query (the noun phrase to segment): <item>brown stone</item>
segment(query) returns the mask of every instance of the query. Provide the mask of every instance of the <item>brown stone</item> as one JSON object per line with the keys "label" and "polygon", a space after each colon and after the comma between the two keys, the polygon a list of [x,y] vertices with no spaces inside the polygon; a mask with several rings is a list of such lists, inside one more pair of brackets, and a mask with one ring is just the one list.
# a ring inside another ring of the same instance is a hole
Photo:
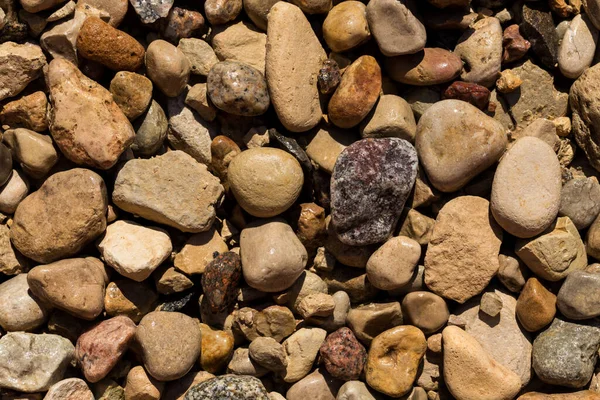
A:
{"label": "brown stone", "polygon": [[221,253],[228,251],[228,247],[219,234],[216,229],[212,228],[208,231],[192,235],[187,241],[179,253],[175,256],[174,263],[175,268],[189,275],[199,274],[203,273],[206,267],[214,258],[214,252]]}
{"label": "brown stone", "polygon": [[419,328],[426,334],[431,334],[441,329],[448,322],[449,313],[447,305],[443,298],[433,293],[422,291],[416,291],[407,294],[402,301],[402,314],[406,322]]}
{"label": "brown stone", "polygon": [[582,391],[573,392],[569,393],[550,394],[535,392],[529,392],[522,395],[517,398],[517,400],[600,400],[600,393],[595,392],[590,390],[584,390]]}
{"label": "brown stone", "polygon": [[233,353],[234,345],[234,337],[229,332],[217,330],[201,322],[200,326],[201,334],[201,356],[199,361],[201,366],[204,370],[214,374],[221,373],[227,365]]}
{"label": "brown stone", "polygon": [[41,90],[28,95],[26,95],[18,99],[5,104],[1,109],[0,116],[0,124],[9,126],[13,128],[23,127],[38,132],[42,132],[48,129],[48,123],[46,118],[46,114],[48,102],[45,94]]}
{"label": "brown stone", "polygon": [[143,114],[147,109],[152,99],[152,92],[153,86],[151,81],[147,78],[141,75],[135,73],[124,71],[120,71],[115,75],[110,84],[110,90],[114,100],[131,122],[132,121]]}
{"label": "brown stone", "polygon": [[524,286],[517,301],[516,314],[522,326],[529,332],[535,332],[540,330],[549,324],[553,320],[556,313],[556,296],[545,288],[535,277],[531,277]]}
{"label": "brown stone", "polygon": [[425,48],[424,50],[414,54],[392,57],[387,59],[386,64],[386,69],[391,78],[399,82],[411,85],[422,86],[435,85],[451,81],[460,75],[463,66],[460,57],[447,50],[439,48]]}
{"label": "brown stone", "polygon": [[513,24],[506,28],[503,33],[503,49],[502,63],[509,63],[521,59],[527,52],[531,46],[530,42],[522,37],[519,31],[519,25]]}
{"label": "brown stone", "polygon": [[320,356],[323,361],[328,372],[334,377],[346,381],[359,379],[366,362],[367,357],[367,353],[364,347],[359,342],[349,328],[343,327],[327,336],[319,351]]}
{"label": "brown stone", "polygon": [[130,400],[158,400],[161,398],[161,394],[165,384],[160,382],[148,375],[142,366],[137,366],[132,368],[127,375],[125,386],[125,399]]}
{"label": "brown stone", "polygon": [[316,248],[320,246],[326,234],[325,209],[314,203],[304,203],[300,205],[300,213],[297,224],[296,234],[302,243],[306,247],[308,254],[314,254]]}
{"label": "brown stone", "polygon": [[370,345],[373,339],[381,333],[403,323],[401,307],[400,303],[396,302],[390,303],[372,303],[359,306],[350,310],[347,316],[346,323],[354,333],[359,340],[366,345]]}
{"label": "brown stone", "polygon": [[200,12],[177,7],[172,7],[167,16],[163,30],[163,34],[166,39],[176,44],[183,38],[190,38],[197,32],[205,28],[205,22],[204,18]]}
{"label": "brown stone", "polygon": [[488,109],[491,93],[486,87],[474,83],[457,81],[451,84],[442,94],[442,99],[458,99],[470,103],[484,112]]}
{"label": "brown stone", "polygon": [[204,5],[204,9],[207,19],[211,25],[219,25],[224,24],[235,19],[241,11],[242,7],[242,0],[207,0]]}
{"label": "brown stone", "polygon": [[149,313],[153,309],[158,297],[154,291],[147,287],[144,283],[132,281],[133,280],[118,280],[109,283],[106,289],[106,294],[104,300],[104,305],[107,315],[112,316],[124,315],[132,319],[136,323],[140,321],[145,314]]}

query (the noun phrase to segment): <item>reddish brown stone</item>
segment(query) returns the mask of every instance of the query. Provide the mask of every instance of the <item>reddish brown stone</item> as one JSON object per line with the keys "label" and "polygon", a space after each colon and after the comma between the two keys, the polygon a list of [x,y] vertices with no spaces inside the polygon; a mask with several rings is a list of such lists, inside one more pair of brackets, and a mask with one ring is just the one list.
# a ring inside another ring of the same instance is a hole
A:
{"label": "reddish brown stone", "polygon": [[358,379],[365,365],[367,357],[367,353],[363,345],[359,343],[351,330],[347,327],[343,327],[329,335],[321,346],[319,352],[327,370],[333,377],[346,381]]}
{"label": "reddish brown stone", "polygon": [[205,25],[205,20],[201,13],[177,7],[173,7],[170,11],[165,23],[163,30],[163,34],[166,39],[175,44],[177,44],[181,38],[189,38],[193,36],[195,32],[202,30]]}
{"label": "reddish brown stone", "polygon": [[519,30],[519,25],[515,24],[509,26],[504,30],[503,37],[503,46],[504,50],[503,52],[502,63],[509,63],[521,59],[527,52],[531,46],[530,42],[522,37]]}
{"label": "reddish brown stone", "polygon": [[318,79],[318,85],[319,89],[322,94],[329,94],[333,93],[339,84],[341,79],[341,74],[340,69],[336,61],[332,59],[326,59],[323,63],[322,67],[319,72]]}
{"label": "reddish brown stone", "polygon": [[388,58],[386,62],[386,68],[391,78],[396,81],[410,85],[421,86],[435,85],[451,81],[460,75],[463,67],[462,60],[456,55],[447,50],[439,48],[427,48],[415,54],[392,57]]}
{"label": "reddish brown stone", "polygon": [[226,252],[219,255],[207,265],[202,277],[202,286],[205,298],[209,305],[212,311],[216,313],[226,311],[235,301],[237,297],[239,284],[242,276],[241,261],[239,256],[233,252]]}
{"label": "reddish brown stone", "polygon": [[442,95],[442,99],[458,99],[469,103],[482,110],[487,110],[491,93],[486,87],[473,83],[457,81],[451,84],[444,92]]}
{"label": "reddish brown stone", "polygon": [[112,369],[117,363],[126,350],[135,333],[136,327],[135,323],[129,318],[124,316],[119,316],[104,321],[93,327],[81,335],[77,341],[76,348],[76,358],[87,380],[92,383],[97,382],[104,378]]}
{"label": "reddish brown stone", "polygon": [[0,116],[0,124],[7,125],[13,128],[23,127],[38,132],[42,132],[48,129],[48,125],[46,117],[47,106],[48,102],[46,96],[43,91],[38,91],[5,104],[1,109]]}

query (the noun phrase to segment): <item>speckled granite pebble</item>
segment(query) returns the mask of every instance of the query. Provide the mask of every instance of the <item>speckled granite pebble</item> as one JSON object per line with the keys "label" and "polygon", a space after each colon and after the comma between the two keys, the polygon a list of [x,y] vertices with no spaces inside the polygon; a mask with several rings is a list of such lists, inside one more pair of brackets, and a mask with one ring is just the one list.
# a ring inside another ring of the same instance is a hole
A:
{"label": "speckled granite pebble", "polygon": [[230,305],[234,304],[236,300],[238,292],[238,287],[241,280],[242,274],[241,260],[238,254],[231,252],[226,252],[219,255],[211,262],[206,267],[202,276],[202,287],[204,292],[205,298],[213,312],[218,312],[227,311]]}
{"label": "speckled granite pebble", "polygon": [[130,0],[131,4],[143,23],[152,23],[159,19],[167,16],[172,6],[173,6],[174,0]]}
{"label": "speckled granite pebble", "polygon": [[334,377],[346,381],[359,379],[367,358],[367,353],[364,347],[356,338],[353,332],[348,327],[343,327],[329,335],[321,346],[319,352],[326,369]]}
{"label": "speckled granite pebble", "polygon": [[218,399],[237,400],[269,400],[268,392],[257,378],[246,376],[225,375],[208,380],[192,387],[185,396],[184,400],[214,400]]}

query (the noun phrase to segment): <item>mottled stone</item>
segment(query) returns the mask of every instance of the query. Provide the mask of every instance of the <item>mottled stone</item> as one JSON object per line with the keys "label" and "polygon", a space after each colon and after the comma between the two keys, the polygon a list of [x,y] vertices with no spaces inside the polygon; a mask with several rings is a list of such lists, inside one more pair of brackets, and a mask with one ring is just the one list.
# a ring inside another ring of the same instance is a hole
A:
{"label": "mottled stone", "polygon": [[188,38],[205,28],[205,22],[204,18],[200,12],[178,7],[173,7],[170,11],[165,22],[162,29],[163,35],[169,41],[176,44],[183,38]]}
{"label": "mottled stone", "polygon": [[6,331],[31,331],[36,329],[45,323],[48,317],[47,306],[43,303],[29,291],[29,286],[27,282],[27,274],[20,274],[0,284],[0,327]]}
{"label": "mottled stone", "polygon": [[156,293],[143,283],[123,279],[110,282],[107,287],[104,302],[105,311],[108,316],[116,316],[123,315],[128,317],[137,323],[147,314],[153,309],[158,298]]}
{"label": "mottled stone", "polygon": [[339,66],[335,60],[328,58],[323,63],[322,67],[320,68],[318,78],[317,76],[319,91],[323,94],[330,94],[334,92],[338,86],[341,80],[341,74]]}
{"label": "mottled stone", "polygon": [[206,76],[209,72],[213,65],[219,62],[219,60],[216,55],[210,44],[201,39],[195,38],[186,38],[180,40],[177,47],[187,58],[190,64],[190,70],[192,74]]}
{"label": "mottled stone", "polygon": [[332,333],[328,336],[319,349],[319,353],[323,361],[328,372],[334,377],[346,381],[358,379],[365,365],[367,357],[367,353],[363,345],[359,343],[353,333],[349,328],[343,327]]}
{"label": "mottled stone", "polygon": [[19,44],[12,42],[0,43],[0,100],[17,95],[32,81],[36,79],[42,75],[42,69],[46,64],[46,59],[40,47],[29,43],[25,44]]}
{"label": "mottled stone", "polygon": [[471,104],[484,112],[488,109],[491,93],[488,89],[475,83],[456,81],[451,84],[442,94],[442,99],[457,99]]}
{"label": "mottled stone", "polygon": [[519,25],[513,24],[504,29],[503,36],[503,51],[502,62],[507,63],[519,60],[525,55],[531,46],[530,42],[522,37],[519,29]]}
{"label": "mottled stone", "polygon": [[23,127],[38,132],[42,132],[48,129],[48,124],[46,116],[48,102],[45,93],[41,91],[38,91],[28,95],[25,95],[18,99],[5,104],[1,109],[0,114],[0,124],[7,125],[13,128]]}
{"label": "mottled stone", "polygon": [[600,315],[600,297],[597,295],[600,283],[600,274],[583,271],[574,271],[569,274],[561,287],[556,300],[557,307],[565,317],[576,320],[586,319],[590,319]]}
{"label": "mottled stone", "polygon": [[205,371],[200,371],[198,372],[191,372],[187,374],[182,378],[167,384],[162,394],[161,399],[164,400],[184,400],[185,395],[189,389],[198,384],[216,377],[214,375]]}
{"label": "mottled stone", "polygon": [[234,351],[234,338],[232,334],[228,332],[211,328],[211,327],[201,322],[200,327],[202,337],[201,344],[201,351],[200,364],[203,370],[216,374],[222,372],[227,365]]}
{"label": "mottled stone", "polygon": [[389,75],[393,80],[410,85],[421,86],[435,85],[451,81],[459,76],[463,67],[460,57],[450,51],[440,48],[425,48],[424,50],[414,54],[392,57],[386,59],[386,69]]}
{"label": "mottled stone", "polygon": [[584,229],[590,226],[596,217],[600,212],[600,185],[595,177],[578,179],[571,179],[562,186],[561,193],[561,201],[559,211],[559,216],[568,216],[578,229]]}
{"label": "mottled stone", "polygon": [[373,339],[381,333],[403,323],[403,320],[400,302],[393,302],[391,303],[372,303],[359,306],[351,309],[348,313],[346,320],[347,324],[361,342],[368,346],[370,345]]}
{"label": "mottled stone", "polygon": [[248,376],[226,375],[214,378],[193,386],[186,394],[184,400],[199,400],[225,398],[233,400],[269,400],[268,392],[260,381],[256,378]]}
{"label": "mottled stone", "polygon": [[522,12],[522,22],[520,26],[525,36],[531,44],[531,48],[545,66],[551,69],[555,67],[558,61],[558,44],[560,39],[556,33],[555,26],[551,12],[546,5],[528,3],[523,5]]}
{"label": "mottled stone", "polygon": [[207,0],[204,5],[204,9],[206,17],[210,24],[214,26],[217,25],[221,25],[234,20],[242,10],[242,0]]}
{"label": "mottled stone", "polygon": [[[152,100],[152,92],[153,86],[151,81],[147,78],[141,75],[134,73],[120,70],[110,82],[110,90],[114,100],[131,122],[142,115],[148,108]],[[139,135],[136,134],[136,141]]]}
{"label": "mottled stone", "polygon": [[143,23],[148,24],[152,23],[161,18],[167,17],[168,14],[172,6],[173,6],[174,0],[155,0],[151,1],[141,0],[130,0],[131,4]]}
{"label": "mottled stone", "polygon": [[366,6],[359,1],[341,2],[333,7],[329,12],[323,23],[323,37],[330,49],[336,52],[343,52],[351,49],[361,44],[370,38],[370,32],[366,16]]}
{"label": "mottled stone", "polygon": [[202,276],[202,287],[207,301],[213,312],[221,312],[227,310],[230,306],[234,304],[238,293],[238,289],[242,276],[242,269],[240,257],[236,253],[230,252],[226,252],[219,255],[207,265]]}
{"label": "mottled stone", "polygon": [[94,397],[92,392],[84,380],[77,378],[68,378],[60,381],[51,386],[45,396],[43,400],[93,400]]}
{"label": "mottled stone", "polygon": [[159,150],[167,136],[168,122],[164,111],[160,105],[154,100],[152,100],[148,109],[144,115],[137,119],[134,125],[136,132],[134,141],[131,146],[132,151],[137,155],[147,156],[155,154]]}

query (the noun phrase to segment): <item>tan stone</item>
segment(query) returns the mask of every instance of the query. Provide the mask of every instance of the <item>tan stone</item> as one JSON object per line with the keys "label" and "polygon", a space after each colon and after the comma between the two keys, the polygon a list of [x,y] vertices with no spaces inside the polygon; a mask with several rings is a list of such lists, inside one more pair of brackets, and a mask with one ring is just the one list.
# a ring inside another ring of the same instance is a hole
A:
{"label": "tan stone", "polygon": [[25,128],[18,128],[13,130],[7,130],[3,135],[2,140],[11,150],[11,152],[26,173],[34,178],[41,178],[48,174],[51,168],[55,165],[58,160],[58,155],[53,145],[51,136],[40,134]]}
{"label": "tan stone", "polygon": [[325,213],[325,209],[314,203],[302,203],[300,206],[300,213],[297,222],[296,234],[309,253],[309,258],[322,243],[326,232]]}
{"label": "tan stone", "polygon": [[301,328],[282,343],[288,359],[288,365],[283,378],[284,381],[290,383],[296,382],[303,378],[309,373],[316,358],[320,347],[325,339],[327,334],[325,330],[318,328]]}
{"label": "tan stone", "polygon": [[361,44],[370,38],[370,32],[366,16],[366,6],[362,3],[358,1],[346,1],[338,4],[331,9],[327,15],[323,24],[323,37],[330,49],[336,52],[343,52],[351,49]]}
{"label": "tan stone", "polygon": [[392,57],[386,59],[386,68],[391,79],[401,83],[417,86],[426,86],[444,83],[451,81],[459,76],[462,70],[463,66],[462,60],[455,54],[447,50],[440,48],[426,48],[421,51],[414,54],[404,55]]}
{"label": "tan stone", "polygon": [[181,250],[175,257],[174,262],[175,268],[189,275],[198,274],[203,273],[207,264],[213,260],[215,252],[221,253],[228,251],[228,248],[216,229],[212,228],[208,231],[192,235]]}
{"label": "tan stone", "polygon": [[217,110],[208,99],[207,90],[207,83],[199,83],[191,87],[188,92],[185,99],[185,104],[195,110],[204,120],[208,121],[212,121],[216,118],[217,114]]}
{"label": "tan stone", "polygon": [[130,280],[117,280],[108,284],[106,288],[106,294],[104,300],[104,307],[108,316],[116,316],[123,315],[128,317],[138,324],[142,317],[152,311],[158,298],[157,294],[144,283],[137,282]]}
{"label": "tan stone", "polygon": [[332,173],[337,159],[340,154],[346,147],[358,139],[348,131],[339,129],[335,127],[321,127],[307,145],[306,150],[307,155],[323,170],[330,174]]}
{"label": "tan stone", "polygon": [[214,52],[220,61],[235,61],[252,66],[265,75],[265,60],[267,35],[257,30],[255,26],[243,21],[222,27],[216,28],[211,41]]}
{"label": "tan stone", "polygon": [[125,400],[159,400],[165,385],[163,382],[160,382],[148,375],[142,366],[136,366],[131,369],[127,375],[125,386]]}
{"label": "tan stone", "polygon": [[13,214],[15,211],[18,205],[29,193],[29,183],[24,173],[14,169],[8,181],[0,190],[0,212],[7,214]]}
{"label": "tan stone", "polygon": [[212,66],[219,62],[219,60],[211,46],[203,40],[195,38],[185,38],[180,40],[177,47],[187,58],[190,64],[190,69],[191,73],[196,75],[207,76]]}
{"label": "tan stone", "polygon": [[94,400],[94,397],[86,382],[78,378],[68,378],[60,381],[51,386],[45,396],[43,400]]}
{"label": "tan stone", "polygon": [[589,390],[583,390],[585,391],[580,391],[568,393],[553,394],[549,394],[536,392],[529,392],[522,395],[517,398],[517,400],[600,400],[600,395],[596,392]]}
{"label": "tan stone", "polygon": [[400,228],[399,235],[408,237],[416,241],[421,245],[425,245],[428,244],[435,225],[435,220],[423,214],[413,208],[409,209],[403,222]]}
{"label": "tan stone", "polygon": [[238,16],[242,8],[242,0],[207,0],[204,5],[204,9],[207,20],[209,21],[211,25],[221,25],[233,20]]}
{"label": "tan stone", "polygon": [[201,356],[199,361],[202,369],[211,373],[216,374],[221,373],[226,366],[233,353],[234,347],[234,336],[225,331],[216,330],[203,323],[200,323],[201,337]]}
{"label": "tan stone", "polygon": [[161,294],[170,294],[182,292],[194,286],[194,283],[184,274],[176,270],[174,267],[163,264],[153,274],[157,290]]}
{"label": "tan stone", "polygon": [[27,274],[19,274],[0,284],[0,327],[6,331],[31,331],[36,329],[45,323],[48,317],[47,306],[31,293],[27,281]]}
{"label": "tan stone", "polygon": [[535,332],[540,330],[552,322],[556,313],[556,296],[545,288],[535,277],[531,277],[526,283],[517,301],[516,314],[522,326],[529,332]]}
{"label": "tan stone", "polygon": [[329,375],[327,375],[327,379],[323,374],[324,370],[317,369],[290,387],[286,394],[286,400],[302,400],[308,398],[323,400],[335,400],[334,394],[335,392],[335,386],[331,385]]}
{"label": "tan stone", "polygon": [[267,17],[271,7],[280,0],[243,0],[243,6],[245,11],[248,16],[257,27],[264,31],[267,31]]}
{"label": "tan stone", "polygon": [[77,0],[77,8],[83,8],[87,5],[97,9],[108,13],[110,17],[108,23],[112,26],[116,27],[120,25],[126,14],[128,9],[129,3],[127,0]]}
{"label": "tan stone", "polygon": [[120,71],[115,75],[110,84],[110,90],[114,100],[131,122],[132,121],[142,115],[148,108],[152,99],[152,82],[147,78],[141,75],[135,73],[124,71]]}
{"label": "tan stone", "polygon": [[346,322],[349,327],[360,341],[366,345],[369,346],[374,338],[383,332],[403,323],[403,320],[400,302],[392,302],[390,303],[372,303],[359,306],[350,310],[347,315]]}
{"label": "tan stone", "polygon": [[302,9],[302,11],[308,14],[322,14],[327,13],[331,10],[332,6],[332,0],[292,0],[292,4],[293,3]]}
{"label": "tan stone", "polygon": [[175,97],[183,92],[187,84],[190,72],[190,63],[184,53],[178,48],[163,40],[154,40],[148,47],[146,52],[145,61],[148,76],[157,87],[168,97]]}
{"label": "tan stone", "polygon": [[386,242],[376,251],[372,254],[367,263],[366,268],[367,276],[369,280],[376,288],[384,290],[392,290],[397,289],[407,284],[410,280],[416,267],[421,255],[421,248],[418,242],[405,236],[398,236],[390,239]]}
{"label": "tan stone", "polygon": [[314,293],[306,296],[299,302],[297,309],[299,315],[304,319],[312,317],[326,317],[333,314],[336,305],[332,296],[324,293]]}
{"label": "tan stone", "polygon": [[263,367],[250,358],[248,348],[240,348],[236,348],[231,359],[227,367],[227,374],[244,375],[260,378],[268,374],[269,370]]}
{"label": "tan stone", "polygon": [[214,378],[214,375],[204,371],[200,371],[198,372],[191,372],[179,379],[168,383],[162,395],[161,400],[184,400],[184,396],[190,388],[204,381]]}
{"label": "tan stone", "polygon": [[371,114],[363,120],[360,126],[360,133],[363,138],[398,137],[414,143],[417,128],[413,111],[408,103],[402,98],[393,94],[386,94],[380,97]]}
{"label": "tan stone", "polygon": [[251,342],[248,348],[250,358],[268,370],[276,372],[281,372],[285,371],[288,362],[284,347],[274,339],[269,337],[258,337]]}
{"label": "tan stone", "polygon": [[67,0],[19,0],[22,6],[27,12],[35,13],[49,9],[58,5]]}
{"label": "tan stone", "polygon": [[48,129],[48,124],[46,118],[46,114],[48,102],[45,94],[41,90],[28,95],[25,95],[18,99],[5,104],[1,109],[0,114],[0,124],[7,125],[13,128],[23,127],[38,132],[42,132]]}
{"label": "tan stone", "polygon": [[528,276],[528,268],[513,254],[509,255],[501,254],[499,256],[499,261],[500,267],[497,275],[501,283],[512,292],[519,293],[525,284]]}
{"label": "tan stone", "polygon": [[407,294],[402,301],[402,310],[403,318],[409,323],[420,329],[426,334],[431,334],[441,329],[448,321],[449,313],[447,305],[443,298],[432,293],[424,291],[416,291]]}
{"label": "tan stone", "polygon": [[0,45],[0,100],[17,95],[32,81],[42,75],[42,69],[46,64],[46,59],[40,47],[29,43],[23,44],[17,44],[13,42],[7,42]]}
{"label": "tan stone", "polygon": [[61,58],[73,63],[78,63],[78,58],[76,46],[77,37],[80,29],[88,15],[95,15],[98,10],[89,6],[85,6],[84,8],[76,10],[73,18],[59,23],[43,33],[40,38],[40,45],[54,58]]}
{"label": "tan stone", "polygon": [[0,224],[0,273],[7,275],[15,275],[26,271],[27,267],[27,262],[13,246],[10,239],[10,231],[8,226],[4,224]]}

